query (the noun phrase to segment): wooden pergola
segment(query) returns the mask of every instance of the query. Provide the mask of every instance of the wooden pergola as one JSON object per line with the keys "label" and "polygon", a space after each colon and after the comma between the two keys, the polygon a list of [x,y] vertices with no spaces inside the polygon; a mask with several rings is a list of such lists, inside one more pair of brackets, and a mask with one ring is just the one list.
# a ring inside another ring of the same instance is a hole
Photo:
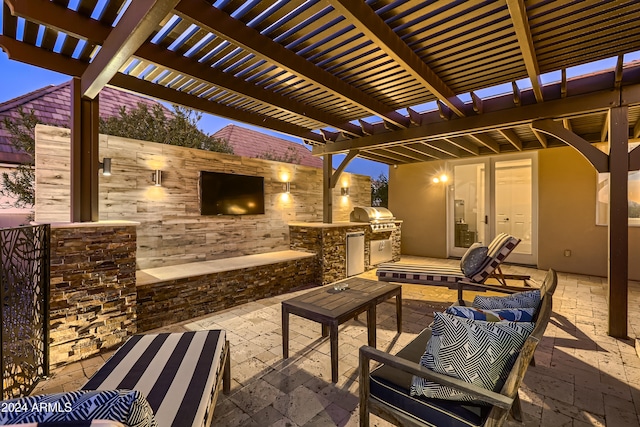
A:
{"label": "wooden pergola", "polygon": [[[68,0],[5,0],[0,46],[12,59],[73,76],[71,221],[92,221],[98,219],[98,101],[101,88],[110,85],[188,107],[298,137],[311,146],[314,154],[324,157],[324,222],[332,222],[331,192],[347,164],[356,157],[392,164],[481,156],[570,145],[584,155],[599,172],[610,172],[609,279],[609,333],[617,338],[627,336],[628,250],[627,171],[640,169],[640,150],[628,151],[628,140],[640,137],[640,67],[624,63],[624,54],[640,51],[640,3],[633,1],[494,0],[425,2],[417,0],[293,0],[289,1],[229,0],[82,0],[71,10]],[[611,71],[568,80],[566,68],[615,57],[618,63]],[[508,95],[490,98],[477,95],[481,90],[505,84],[512,89]],[[332,154],[347,153],[338,170],[332,171]],[[610,142],[608,155],[592,146],[592,142]],[[550,72],[556,84],[541,83]]]}

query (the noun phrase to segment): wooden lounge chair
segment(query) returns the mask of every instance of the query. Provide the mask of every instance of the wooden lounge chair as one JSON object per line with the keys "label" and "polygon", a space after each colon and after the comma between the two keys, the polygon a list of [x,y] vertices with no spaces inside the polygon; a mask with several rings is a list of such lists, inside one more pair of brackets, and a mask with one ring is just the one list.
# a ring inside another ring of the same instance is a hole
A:
{"label": "wooden lounge chair", "polygon": [[383,263],[378,266],[377,271],[378,280],[383,281],[408,283],[432,285],[443,285],[455,288],[457,282],[464,280],[468,282],[482,284],[490,277],[495,277],[502,286],[507,286],[506,279],[515,278],[524,280],[530,278],[526,276],[504,275],[499,267],[519,243],[520,239],[502,232],[489,244],[486,258],[480,268],[468,276],[463,272],[461,267],[436,265],[399,263]]}
{"label": "wooden lounge chair", "polygon": [[[420,359],[431,336],[431,331],[428,327],[396,355],[392,355],[368,346],[361,346],[360,351],[360,426],[369,427],[369,414],[372,413],[390,422],[400,426],[502,426],[510,413],[516,420],[522,421],[522,413],[518,390],[532,359],[534,352],[546,329],[552,309],[552,298],[557,276],[551,269],[544,284],[545,291],[541,292],[542,298],[534,319],[535,327],[522,346],[513,366],[505,373],[507,377],[501,389],[497,392],[482,388],[459,379],[437,373],[419,364]],[[410,396],[410,389],[413,375],[456,389],[473,396],[484,404],[473,402],[438,399]],[[371,359],[382,364],[371,372],[370,368]]]}

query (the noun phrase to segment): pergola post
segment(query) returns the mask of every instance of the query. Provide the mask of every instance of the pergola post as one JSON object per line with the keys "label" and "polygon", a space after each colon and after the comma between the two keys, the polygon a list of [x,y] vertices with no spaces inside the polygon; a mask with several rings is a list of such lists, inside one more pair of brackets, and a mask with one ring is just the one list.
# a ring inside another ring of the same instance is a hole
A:
{"label": "pergola post", "polygon": [[71,222],[90,222],[99,220],[98,201],[98,166],[99,136],[98,132],[99,120],[99,106],[98,97],[91,99],[82,97],[81,84],[81,78],[73,78],[71,85],[71,148],[70,167],[71,171],[70,188],[70,218]]}
{"label": "pergola post", "polygon": [[628,174],[633,159],[628,152],[628,139],[629,135],[628,112],[628,106],[622,106],[609,109],[609,125],[608,129],[609,141],[609,151],[608,155],[597,149],[584,139],[564,127],[560,123],[550,119],[534,121],[531,125],[532,129],[549,134],[563,141],[577,150],[591,163],[598,172],[610,174],[609,185],[608,265],[608,332],[610,336],[618,338],[627,338],[628,308]]}
{"label": "pergola post", "polygon": [[332,192],[333,188],[331,184],[332,178],[332,154],[325,154],[323,157],[323,223],[332,223],[333,215],[333,203]]}
{"label": "pergola post", "polygon": [[609,112],[609,173],[609,215],[608,236],[609,240],[608,251],[609,258],[608,269],[608,303],[609,319],[608,330],[610,336],[618,338],[627,338],[628,308],[628,175],[629,167],[628,144],[628,106],[612,108]]}

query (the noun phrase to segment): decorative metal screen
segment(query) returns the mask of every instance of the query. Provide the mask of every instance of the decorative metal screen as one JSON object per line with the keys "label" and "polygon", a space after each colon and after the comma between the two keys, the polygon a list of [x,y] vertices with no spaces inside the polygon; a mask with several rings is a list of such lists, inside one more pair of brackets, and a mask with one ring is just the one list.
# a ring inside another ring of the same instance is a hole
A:
{"label": "decorative metal screen", "polygon": [[50,229],[49,225],[39,225],[5,229],[0,229],[0,315],[2,323],[0,354],[3,372],[2,398],[6,399],[27,395],[42,377],[48,375],[49,356],[48,352],[49,328],[49,287]]}

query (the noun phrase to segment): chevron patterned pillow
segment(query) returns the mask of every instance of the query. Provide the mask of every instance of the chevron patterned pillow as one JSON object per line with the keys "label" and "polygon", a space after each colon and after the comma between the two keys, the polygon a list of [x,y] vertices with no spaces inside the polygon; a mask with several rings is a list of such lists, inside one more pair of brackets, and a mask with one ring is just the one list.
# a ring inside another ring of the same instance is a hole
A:
{"label": "chevron patterned pillow", "polygon": [[516,293],[503,297],[498,297],[476,296],[472,304],[472,308],[486,309],[491,310],[509,308],[532,308],[537,309],[540,303],[541,297],[540,290],[538,289]]}
{"label": "chevron patterned pillow", "polygon": [[[456,378],[493,391],[499,391],[504,383],[522,345],[533,330],[535,324],[530,322],[491,322],[477,321],[454,316],[450,314],[435,312],[432,327],[432,335],[420,360],[421,365],[433,371]],[[469,401],[477,400],[472,396],[414,375],[411,387],[411,395],[450,400]]]}
{"label": "chevron patterned pillow", "polygon": [[536,310],[533,308],[512,308],[489,310],[463,306],[451,306],[446,309],[445,313],[474,320],[479,320],[492,322],[501,321],[524,322],[532,322]]}
{"label": "chevron patterned pillow", "polygon": [[3,401],[7,408],[14,408],[9,412],[0,411],[0,424],[5,424],[34,422],[38,423],[49,422],[59,422],[62,426],[65,422],[76,421],[84,421],[96,419],[117,421],[132,427],[157,427],[157,423],[150,405],[142,394],[135,390],[120,390],[86,391],[82,390],[62,393],[38,395]]}

